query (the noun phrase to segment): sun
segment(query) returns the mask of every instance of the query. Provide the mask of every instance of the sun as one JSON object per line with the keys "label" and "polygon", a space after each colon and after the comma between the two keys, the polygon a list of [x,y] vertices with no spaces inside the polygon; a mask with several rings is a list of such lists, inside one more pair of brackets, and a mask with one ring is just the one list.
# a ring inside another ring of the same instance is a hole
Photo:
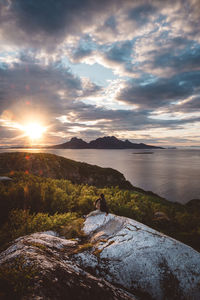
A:
{"label": "sun", "polygon": [[26,135],[27,136],[32,140],[36,140],[41,138],[43,134],[46,130],[47,129],[38,123],[30,123],[26,125],[25,125],[23,129]]}

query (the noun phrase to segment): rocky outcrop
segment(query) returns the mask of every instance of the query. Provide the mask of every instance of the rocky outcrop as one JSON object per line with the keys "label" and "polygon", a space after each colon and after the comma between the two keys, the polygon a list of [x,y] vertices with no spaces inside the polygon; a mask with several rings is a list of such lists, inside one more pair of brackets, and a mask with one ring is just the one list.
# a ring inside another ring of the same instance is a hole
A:
{"label": "rocky outcrop", "polygon": [[[133,220],[111,214],[107,215],[98,211],[89,214],[84,222],[85,241],[73,241],[58,237],[53,233],[38,233],[17,239],[9,248],[0,255],[0,279],[3,274],[7,274],[7,282],[3,276],[4,281],[0,280],[2,290],[4,294],[0,293],[1,299],[23,299],[44,299],[70,299],[74,300],[97,299],[128,299],[149,300],[153,299],[160,300],[195,300],[200,299],[200,254],[190,247]],[[10,298],[3,298],[7,292]],[[13,280],[11,270],[15,270]],[[15,297],[11,293],[15,292]]]}
{"label": "rocky outcrop", "polygon": [[9,274],[9,278],[4,282],[0,281],[1,286],[0,291],[0,295],[1,299],[21,299],[60,300],[64,299],[77,300],[86,300],[93,299],[102,300],[106,299],[111,300],[134,300],[135,298],[124,290],[116,287],[101,278],[98,278],[85,271],[76,264],[76,262],[72,262],[70,258],[77,245],[77,241],[71,241],[60,238],[44,233],[38,233],[17,239],[9,248],[0,255],[0,275],[5,274]]}
{"label": "rocky outcrop", "polygon": [[0,181],[4,182],[8,181],[12,181],[12,178],[5,176],[0,176]]}
{"label": "rocky outcrop", "polygon": [[123,217],[116,216],[111,214],[107,216],[103,213],[94,212],[87,217],[84,227],[85,233],[89,236],[94,248],[93,251],[84,252],[77,255],[80,265],[86,267],[95,274],[109,281],[113,284],[118,284],[132,293],[142,299],[178,299],[200,299],[200,254],[190,247],[148,227],[136,221]]}

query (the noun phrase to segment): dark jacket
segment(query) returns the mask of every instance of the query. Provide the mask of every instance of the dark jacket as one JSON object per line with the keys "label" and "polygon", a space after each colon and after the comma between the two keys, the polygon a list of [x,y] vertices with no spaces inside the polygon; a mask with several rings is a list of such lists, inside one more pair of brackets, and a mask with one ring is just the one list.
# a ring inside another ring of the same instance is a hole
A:
{"label": "dark jacket", "polygon": [[97,209],[98,207],[98,202],[100,205],[100,211],[104,212],[109,213],[109,209],[108,209],[106,201],[104,197],[101,197],[95,201],[95,205]]}

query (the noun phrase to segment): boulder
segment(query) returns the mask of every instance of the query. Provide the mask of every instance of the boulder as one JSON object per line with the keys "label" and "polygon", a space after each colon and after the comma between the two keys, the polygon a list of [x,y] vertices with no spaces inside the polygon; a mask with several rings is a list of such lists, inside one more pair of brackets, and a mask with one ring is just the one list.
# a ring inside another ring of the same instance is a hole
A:
{"label": "boulder", "polygon": [[67,240],[58,236],[55,232],[36,233],[31,235],[19,238],[12,243],[9,248],[0,254],[0,299],[50,299],[55,300],[59,299],[86,300],[92,299],[99,300],[141,299],[148,300],[154,299],[159,300],[195,300],[200,299],[200,253],[188,246],[134,220],[110,214],[106,215],[98,211],[94,211],[86,217],[83,229],[86,237],[82,240]]}
{"label": "boulder", "polygon": [[5,181],[12,181],[13,179],[9,177],[5,176],[0,176],[0,181],[4,182]]}
{"label": "boulder", "polygon": [[200,299],[200,254],[192,248],[151,228],[131,219],[110,214],[107,216],[103,213],[97,211],[90,214],[85,220],[84,229],[85,233],[93,244],[93,250],[80,253],[75,258],[79,260],[80,266],[87,268],[97,276],[101,277],[115,285],[117,284],[135,295],[140,299],[178,299]]}
{"label": "boulder", "polygon": [[50,231],[46,233],[37,233],[17,239],[8,249],[0,254],[0,299],[5,300],[11,299],[36,300],[60,300],[64,299],[77,300],[87,300],[91,299],[104,300],[106,299],[111,300],[134,300],[135,298],[124,290],[114,286],[101,278],[98,278],[85,271],[76,264],[76,262],[72,262],[70,258],[77,246],[77,241],[72,241],[56,237],[55,233]]}

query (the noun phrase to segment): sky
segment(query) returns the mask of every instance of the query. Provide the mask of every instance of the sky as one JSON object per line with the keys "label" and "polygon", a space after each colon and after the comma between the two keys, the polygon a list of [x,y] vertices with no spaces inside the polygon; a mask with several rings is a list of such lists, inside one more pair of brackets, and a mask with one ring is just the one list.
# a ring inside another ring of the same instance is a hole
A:
{"label": "sky", "polygon": [[[200,0],[151,0],[100,0],[0,0],[0,146],[26,145],[30,142],[43,145],[57,144],[65,142],[75,136],[88,141],[104,136],[115,136],[121,139],[163,146],[200,146],[200,109]],[[27,127],[34,123],[41,132],[31,142]]]}

